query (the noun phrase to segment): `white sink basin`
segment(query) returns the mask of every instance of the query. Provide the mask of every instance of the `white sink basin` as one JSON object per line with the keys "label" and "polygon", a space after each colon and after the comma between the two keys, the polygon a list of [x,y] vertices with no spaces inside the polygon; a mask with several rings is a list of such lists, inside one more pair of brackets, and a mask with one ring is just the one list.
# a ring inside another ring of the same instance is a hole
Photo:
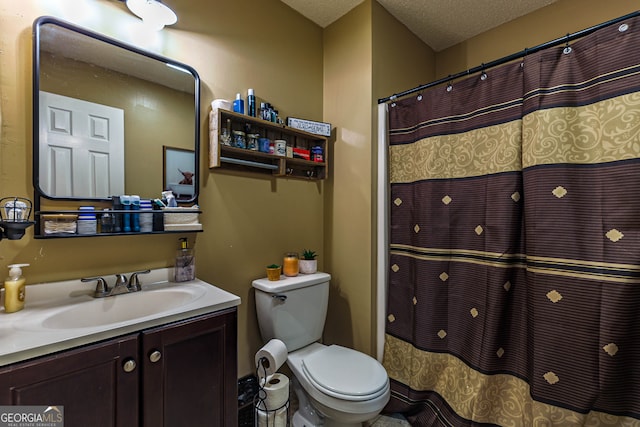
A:
{"label": "white sink basin", "polygon": [[48,282],[27,287],[25,309],[7,315],[0,306],[0,367],[8,364],[122,335],[138,332],[142,330],[237,306],[241,302],[239,297],[201,280],[177,283],[171,282],[173,275],[172,269],[162,268],[140,276],[142,291],[101,298],[92,298],[96,283],[84,283],[79,279],[56,282]]}
{"label": "white sink basin", "polygon": [[145,291],[102,298],[95,298],[89,301],[79,303],[53,311],[47,316],[43,316],[41,326],[50,329],[66,329],[94,327],[123,322],[135,319],[142,319],[149,316],[178,309],[191,303],[203,295],[205,290],[198,288],[181,288],[173,289],[169,288]]}

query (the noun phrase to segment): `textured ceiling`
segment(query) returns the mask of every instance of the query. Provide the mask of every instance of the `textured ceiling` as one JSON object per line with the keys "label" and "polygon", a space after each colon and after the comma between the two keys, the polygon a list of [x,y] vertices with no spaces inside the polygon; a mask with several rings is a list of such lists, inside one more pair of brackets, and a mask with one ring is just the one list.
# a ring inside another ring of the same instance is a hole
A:
{"label": "textured ceiling", "polygon": [[[511,20],[553,3],[558,0],[396,0],[377,0],[381,5],[435,51],[440,51]],[[323,28],[327,26],[361,3],[364,0],[281,0],[286,4]]]}

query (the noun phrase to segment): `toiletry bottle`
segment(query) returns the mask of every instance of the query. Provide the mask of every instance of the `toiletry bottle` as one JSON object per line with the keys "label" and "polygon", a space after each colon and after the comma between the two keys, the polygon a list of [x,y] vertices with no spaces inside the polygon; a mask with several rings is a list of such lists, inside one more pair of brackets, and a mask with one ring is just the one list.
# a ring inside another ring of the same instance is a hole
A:
{"label": "toiletry bottle", "polygon": [[153,202],[154,202],[152,206],[154,211],[153,216],[153,231],[164,231],[164,214],[162,211],[167,205],[159,199],[154,199]]}
{"label": "toiletry bottle", "polygon": [[[113,213],[113,232],[118,233],[122,232],[122,213]],[[115,212],[122,209],[122,205],[120,202],[120,196],[112,196],[112,208]]]}
{"label": "toiletry bottle", "polygon": [[146,233],[153,231],[153,220],[152,205],[151,200],[147,199],[141,199],[140,202],[140,220],[139,218],[140,231]]}
{"label": "toiletry bottle", "polygon": [[267,109],[265,101],[260,103],[259,117],[264,120]]}
{"label": "toiletry bottle", "polygon": [[131,221],[131,225],[132,231],[136,232],[140,232],[139,209],[140,211],[140,196],[136,195],[132,195],[130,198],[131,202],[131,208],[132,212]]}
{"label": "toiletry bottle", "polygon": [[171,190],[166,190],[168,191],[163,191],[162,194],[163,199],[166,199],[166,206],[170,208],[174,208],[178,206],[176,201],[175,196]]}
{"label": "toiletry bottle", "polygon": [[102,215],[100,217],[101,233],[112,233],[114,230],[114,216],[110,213],[108,208],[104,208],[103,211]]}
{"label": "toiletry bottle", "polygon": [[80,206],[79,209],[80,212],[77,219],[77,233],[85,235],[96,234],[97,230],[97,220],[95,212],[95,208],[92,206]]}
{"label": "toiletry bottle", "polygon": [[193,249],[188,249],[188,242],[187,238],[181,238],[181,248],[177,252],[174,271],[174,282],[181,282],[190,281],[195,279],[195,257]]}
{"label": "toiletry bottle", "polygon": [[[125,213],[121,216],[123,217],[122,226],[122,232],[131,232],[131,228],[130,213]],[[120,201],[122,205],[122,209],[129,212],[131,205],[131,199],[129,195],[120,196]]]}
{"label": "toiletry bottle", "polygon": [[5,294],[4,305],[5,313],[12,313],[23,309],[25,304],[25,279],[22,275],[22,267],[30,266],[28,264],[14,264],[7,266],[10,268],[9,273],[9,277],[4,281]]}
{"label": "toiletry bottle", "polygon": [[247,106],[248,104],[248,115],[254,117],[256,117],[256,100],[255,96],[254,91],[253,89],[248,89]]}
{"label": "toiletry bottle", "polygon": [[237,93],[236,98],[236,99],[233,104],[233,111],[237,113],[244,114],[244,102],[241,97],[241,93]]}

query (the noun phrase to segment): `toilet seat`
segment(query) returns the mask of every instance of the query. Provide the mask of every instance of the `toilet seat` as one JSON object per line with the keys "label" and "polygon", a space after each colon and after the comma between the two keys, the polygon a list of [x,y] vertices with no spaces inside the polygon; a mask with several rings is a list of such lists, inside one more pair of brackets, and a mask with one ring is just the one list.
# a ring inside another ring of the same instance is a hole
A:
{"label": "toilet seat", "polygon": [[303,372],[314,386],[323,393],[336,398],[351,401],[361,401],[373,399],[387,392],[388,378],[386,371],[378,361],[369,356],[354,350],[336,345],[330,345],[303,358],[302,363]]}

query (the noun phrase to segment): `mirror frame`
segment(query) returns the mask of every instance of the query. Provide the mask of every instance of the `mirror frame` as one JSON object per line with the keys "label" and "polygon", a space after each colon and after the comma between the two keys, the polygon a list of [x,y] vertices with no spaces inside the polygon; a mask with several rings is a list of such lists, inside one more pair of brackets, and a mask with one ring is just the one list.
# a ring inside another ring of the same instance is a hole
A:
{"label": "mirror frame", "polygon": [[[40,155],[39,150],[39,133],[40,119],[39,115],[40,89],[40,57],[41,27],[46,24],[53,24],[74,32],[135,54],[144,56],[170,66],[181,68],[188,71],[194,77],[194,104],[194,148],[196,173],[193,178],[194,194],[190,200],[180,200],[180,203],[197,203],[199,194],[200,172],[200,77],[194,68],[188,65],[154,53],[136,47],[90,30],[50,16],[41,16],[34,21],[33,28],[33,77],[32,109],[33,113],[33,181],[36,210],[40,208],[40,198],[52,200],[83,202],[81,201],[111,201],[111,198],[56,197],[44,193],[40,187],[39,170]],[[163,148],[164,142],[159,141],[158,149]]]}

